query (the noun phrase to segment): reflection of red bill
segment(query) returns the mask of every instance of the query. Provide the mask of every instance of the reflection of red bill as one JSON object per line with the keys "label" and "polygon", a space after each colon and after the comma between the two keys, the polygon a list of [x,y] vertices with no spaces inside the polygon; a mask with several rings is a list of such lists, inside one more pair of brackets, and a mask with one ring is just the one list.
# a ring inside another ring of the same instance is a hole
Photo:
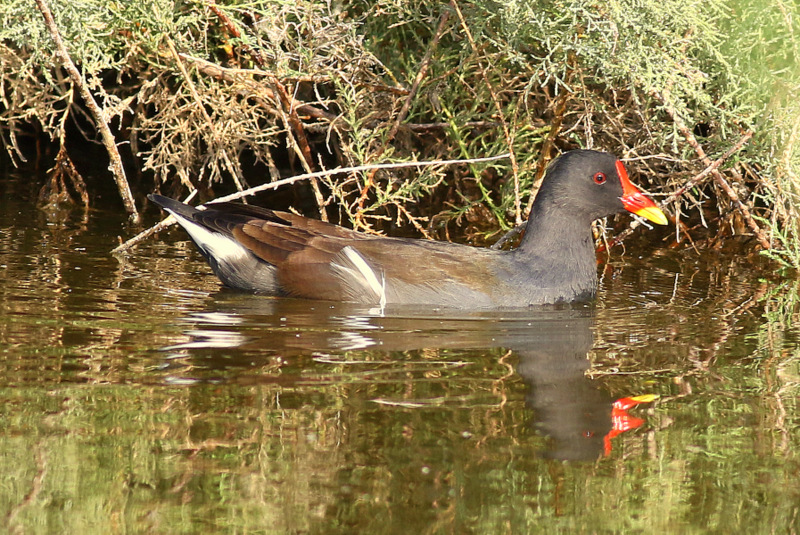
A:
{"label": "reflection of red bill", "polygon": [[614,402],[612,406],[611,418],[612,422],[612,429],[604,438],[604,453],[606,456],[610,455],[612,448],[611,439],[622,433],[639,427],[644,424],[645,420],[628,414],[628,410],[642,403],[648,403],[653,401],[659,397],[656,395],[649,394],[638,396],[621,398]]}

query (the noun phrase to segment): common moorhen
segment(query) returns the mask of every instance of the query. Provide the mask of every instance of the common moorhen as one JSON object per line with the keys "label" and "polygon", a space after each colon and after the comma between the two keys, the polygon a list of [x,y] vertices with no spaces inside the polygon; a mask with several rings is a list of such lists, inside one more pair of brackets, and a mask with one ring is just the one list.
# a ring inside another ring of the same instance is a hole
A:
{"label": "common moorhen", "polygon": [[148,198],[176,217],[206,258],[216,275],[229,287],[275,295],[379,305],[406,304],[453,307],[465,309],[514,307],[586,300],[594,297],[597,285],[596,258],[591,229],[591,221],[627,210],[658,224],[668,223],[664,213],[629,181],[624,165],[611,154],[589,150],[576,150],[564,154],[550,165],[532,207],[527,229],[517,250],[498,251],[445,242],[375,236],[297,215],[236,203],[209,203],[202,210],[156,194]]}

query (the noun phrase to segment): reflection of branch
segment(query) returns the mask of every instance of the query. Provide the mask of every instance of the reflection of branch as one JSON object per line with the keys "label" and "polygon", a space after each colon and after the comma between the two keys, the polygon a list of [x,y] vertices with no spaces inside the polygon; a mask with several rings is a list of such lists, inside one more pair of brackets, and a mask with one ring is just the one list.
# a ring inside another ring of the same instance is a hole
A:
{"label": "reflection of branch", "polygon": [[[15,519],[22,509],[34,502],[41,491],[43,480],[47,472],[47,461],[45,453],[41,444],[37,443],[34,446],[34,452],[36,464],[36,474],[33,479],[30,492],[25,496],[21,502],[13,507],[6,516],[6,525],[10,527],[15,523]],[[21,533],[24,531],[12,527],[10,532],[17,533]]]}
{"label": "reflection of branch", "polygon": [[[705,306],[716,311],[713,315],[715,323],[706,329],[708,335],[699,340],[696,333],[688,337],[678,329],[662,339],[664,330],[657,330],[659,334],[646,334],[635,339],[616,342],[602,336],[595,343],[595,347],[604,349],[592,351],[592,369],[586,373],[589,377],[627,375],[672,377],[673,382],[689,390],[692,384],[685,379],[690,376],[719,379],[722,373],[713,361],[725,353],[742,331],[741,323],[747,318],[766,317],[769,312],[771,283],[762,280],[756,287],[738,287],[730,281],[736,278],[743,263],[733,263],[727,270],[716,272],[716,285],[705,288],[705,292],[699,295],[692,290],[697,284],[691,280],[677,286],[668,304],[672,307],[679,307],[693,301],[692,308],[698,317],[704,315],[697,306]],[[683,358],[667,363],[660,360],[651,368],[642,365],[643,359],[635,353],[645,350],[657,342],[663,346],[664,342],[680,348]],[[614,287],[608,286],[605,290],[608,296],[614,293]],[[691,393],[686,391],[668,398],[682,397]],[[601,319],[598,333],[604,332]],[[691,270],[692,277],[697,271]],[[621,359],[619,355],[629,355]],[[609,360],[611,354],[617,355]]]}
{"label": "reflection of branch", "polygon": [[[48,171],[49,179],[39,192],[39,201],[43,204],[49,204],[58,203],[60,199],[71,199],[72,191],[79,196],[84,210],[84,218],[88,217],[89,205],[89,195],[86,185],[81,176],[75,168],[73,163],[68,154],[62,136],[54,167]],[[67,180],[71,187],[67,186]]]}
{"label": "reflection of branch", "polygon": [[57,28],[51,11],[46,0],[36,0],[37,5],[44,18],[45,24],[55,44],[56,54],[69,75],[72,82],[79,88],[81,95],[93,117],[95,124],[101,135],[110,159],[110,169],[114,177],[124,205],[133,222],[138,223],[139,217],[125,174],[120,155],[114,138],[100,108],[89,90],[76,66],[71,59]]}

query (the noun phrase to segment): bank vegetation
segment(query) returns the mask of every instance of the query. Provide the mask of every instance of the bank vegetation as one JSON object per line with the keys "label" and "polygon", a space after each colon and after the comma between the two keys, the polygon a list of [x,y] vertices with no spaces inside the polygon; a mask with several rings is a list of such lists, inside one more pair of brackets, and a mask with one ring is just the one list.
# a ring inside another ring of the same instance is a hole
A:
{"label": "bank vegetation", "polygon": [[[800,228],[798,224],[800,105],[800,6],[787,0],[621,0],[607,3],[584,0],[427,1],[417,0],[287,1],[283,0],[193,1],[6,0],[0,6],[0,137],[6,160],[16,165],[42,157],[52,169],[42,189],[44,202],[93,203],[94,180],[115,180],[122,204],[135,218],[150,190],[183,197],[196,190],[201,201],[302,175],[290,184],[290,204],[301,211],[367,231],[490,242],[523,221],[547,163],[562,151],[580,147],[612,151],[625,160],[634,180],[663,202],[674,221],[667,243],[702,250],[732,243],[763,252],[787,266],[800,267]],[[373,168],[376,164],[465,160],[458,164]],[[279,193],[252,201],[269,204]]]}

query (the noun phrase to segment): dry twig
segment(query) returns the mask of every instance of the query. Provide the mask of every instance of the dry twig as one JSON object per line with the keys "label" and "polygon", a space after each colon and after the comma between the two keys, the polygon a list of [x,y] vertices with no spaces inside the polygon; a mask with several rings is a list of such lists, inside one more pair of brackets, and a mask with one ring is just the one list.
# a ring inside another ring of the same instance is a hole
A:
{"label": "dry twig", "polygon": [[[271,114],[279,117],[279,112],[273,107],[266,105],[261,97],[265,97],[275,101],[276,98],[272,89],[263,85],[252,79],[253,76],[275,77],[275,74],[259,69],[240,69],[225,67],[185,53],[180,53],[179,56],[183,59],[193,62],[199,71],[216,79],[243,86]],[[304,102],[292,99],[290,103],[291,107],[296,110],[298,114],[316,119],[321,119],[332,122],[336,119],[336,115]]]}
{"label": "dry twig", "polygon": [[[113,254],[123,253],[147,238],[166,228],[167,228],[177,222],[174,217],[170,215],[166,218],[155,225],[137,234],[137,235],[116,247],[110,252]],[[190,202],[196,195],[199,190],[193,190],[186,198],[183,202]]]}
{"label": "dry twig", "polygon": [[[753,217],[748,208],[741,200],[738,195],[728,183],[717,168],[713,168],[710,172],[713,177],[715,182],[725,193],[742,215],[747,225],[756,237],[760,245],[765,249],[771,249],[771,244]],[[708,167],[712,167],[713,163],[704,150],[691,131],[669,101],[668,98],[669,93],[662,94],[657,92],[653,92],[653,96],[661,101],[664,105],[667,112],[673,120],[678,130],[684,137],[703,163]]]}
{"label": "dry twig", "polygon": [[[702,171],[690,179],[685,184],[669,195],[662,201],[659,204],[660,209],[680,198],[688,191],[698,186],[710,175],[714,173],[719,173],[718,168],[734,154],[743,148],[753,135],[753,131],[748,131],[718,159],[712,162]],[[640,220],[634,220],[628,228],[613,238],[608,244],[608,248],[620,243],[632,233],[634,229],[640,225]]]}
{"label": "dry twig", "polygon": [[124,205],[133,223],[138,223],[140,219],[125,174],[121,158],[114,138],[100,108],[71,58],[62,39],[46,0],[35,0],[40,11],[44,18],[45,24],[55,44],[56,54],[67,71],[71,80],[78,88],[90,112],[101,135],[110,159],[110,169],[114,177]]}
{"label": "dry twig", "polygon": [[[294,100],[279,79],[271,73],[267,73],[273,96],[287,131],[289,143],[299,157],[304,169],[309,173],[313,171],[314,163],[312,153],[302,122],[298,116],[297,109],[293,107]],[[242,38],[241,33],[226,14],[215,4],[213,0],[209,0],[209,7],[221,21],[231,35],[238,39]],[[312,177],[311,182],[320,216],[323,221],[327,221],[327,215],[324,209],[324,201],[317,179]],[[243,43],[242,49],[251,56],[256,63],[262,68],[266,67],[266,62],[259,51]]]}
{"label": "dry twig", "polygon": [[[212,135],[212,139],[214,144],[213,150],[217,150],[217,147],[220,143],[220,135],[216,126],[209,115],[185,66],[180,56],[177,51],[171,38],[167,35],[166,40],[169,50],[176,62],[186,83],[192,97],[203,116]],[[244,179],[239,169],[232,164],[227,152],[224,148],[220,151],[223,160],[233,178],[237,190],[242,191],[243,187]]]}
{"label": "dry twig", "polygon": [[[569,77],[567,82],[562,89],[563,91],[556,101],[554,108],[554,116],[550,125],[550,129],[542,145],[541,153],[537,162],[534,178],[534,189],[538,188],[544,176],[547,165],[551,158],[550,153],[554,144],[555,139],[560,132],[566,110],[566,106],[570,93],[566,86],[569,84]],[[525,213],[530,214],[535,196],[531,195],[528,202]],[[573,71],[569,71],[570,78]]]}
{"label": "dry twig", "polygon": [[[513,144],[513,138],[503,112],[503,107],[500,102],[499,98],[486,73],[487,67],[480,71],[492,98],[492,100],[503,128],[504,135],[510,156],[514,184],[515,206],[515,221],[517,225],[522,224],[521,202],[520,191],[519,168]],[[471,32],[458,3],[456,0],[451,0],[450,4],[456,12],[458,16],[465,34],[474,53],[478,54],[479,51]]]}
{"label": "dry twig", "polygon": [[[380,158],[386,150],[386,146],[393,140],[409,111],[413,100],[417,94],[421,83],[427,74],[432,56],[444,31],[449,18],[449,14],[446,10],[442,15],[434,35],[422,60],[417,74],[396,118],[386,137],[384,143],[375,154],[375,158]],[[356,214],[356,227],[366,226],[363,222],[363,206],[374,183],[374,178],[377,168],[367,175],[367,179],[357,202],[358,210]],[[418,227],[417,223],[411,218],[411,223]]]}

